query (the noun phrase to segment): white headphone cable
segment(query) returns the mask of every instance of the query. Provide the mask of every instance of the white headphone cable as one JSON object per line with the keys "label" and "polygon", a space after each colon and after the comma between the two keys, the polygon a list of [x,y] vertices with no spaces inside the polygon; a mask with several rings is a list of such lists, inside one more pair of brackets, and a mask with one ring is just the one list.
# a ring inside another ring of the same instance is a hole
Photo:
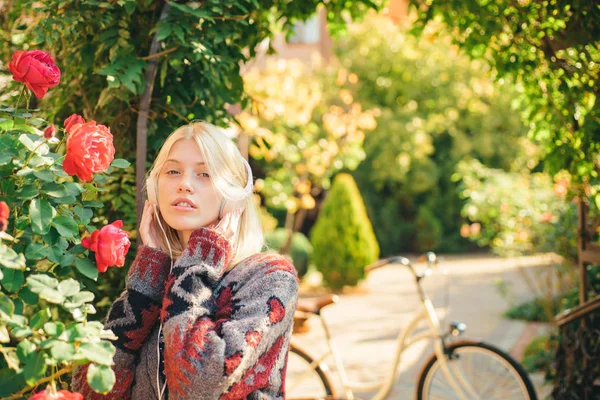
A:
{"label": "white headphone cable", "polygon": [[[160,385],[160,362],[161,358],[160,351],[160,343],[162,328],[162,323],[159,315],[159,329],[157,339],[157,373],[156,378],[158,393],[158,399],[161,400],[163,394],[167,386],[166,377],[165,373],[165,382],[161,390]],[[157,210],[157,206],[153,205],[153,209],[155,214],[155,217],[164,236],[169,250],[171,264],[170,273],[172,272],[173,266],[173,255],[171,246],[165,231],[160,220]]]}

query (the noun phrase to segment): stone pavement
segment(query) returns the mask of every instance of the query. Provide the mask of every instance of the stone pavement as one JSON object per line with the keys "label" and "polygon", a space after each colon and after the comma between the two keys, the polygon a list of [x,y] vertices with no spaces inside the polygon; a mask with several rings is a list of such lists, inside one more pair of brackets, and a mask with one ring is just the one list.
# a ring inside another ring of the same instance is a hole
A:
{"label": "stone pavement", "polygon": [[[436,273],[424,279],[423,286],[442,317],[447,316],[446,322],[442,321],[444,328],[451,321],[460,321],[468,324],[464,337],[481,338],[520,359],[525,345],[535,336],[542,333],[547,326],[506,319],[501,316],[510,307],[497,288],[497,280],[502,278],[511,289],[511,298],[515,304],[533,297],[520,272],[517,263],[531,274],[533,268],[543,268],[549,261],[548,256],[528,257],[510,260],[487,255],[444,256]],[[419,305],[411,272],[401,266],[389,266],[372,272],[355,290],[341,294],[339,302],[324,309],[323,314],[339,349],[349,378],[355,381],[370,381],[382,379],[390,367],[395,351],[396,338],[402,327],[406,325]],[[399,369],[400,375],[389,398],[398,400],[413,399],[417,376],[424,362],[433,350],[428,342],[421,342],[411,347],[403,354]],[[312,320],[310,332],[302,335],[295,335],[293,340],[307,348],[314,355],[321,355],[326,350],[322,332],[316,320]],[[545,398],[552,388],[543,384],[543,376],[532,376],[540,399]],[[329,364],[339,392],[342,384],[331,358]],[[318,296],[317,291],[303,286],[300,295],[307,298]],[[355,393],[355,398],[370,399],[374,393]]]}

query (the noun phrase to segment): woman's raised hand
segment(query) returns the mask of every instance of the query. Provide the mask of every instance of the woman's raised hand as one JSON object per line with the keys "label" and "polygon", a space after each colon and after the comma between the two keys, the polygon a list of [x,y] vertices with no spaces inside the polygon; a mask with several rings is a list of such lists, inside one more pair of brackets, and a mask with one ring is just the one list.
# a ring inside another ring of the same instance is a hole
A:
{"label": "woman's raised hand", "polygon": [[159,237],[158,232],[156,232],[156,229],[152,222],[156,217],[154,210],[154,206],[147,201],[146,200],[144,207],[139,230],[143,245],[158,249]]}
{"label": "woman's raised hand", "polygon": [[233,243],[235,239],[240,221],[240,218],[243,211],[242,209],[237,209],[226,214],[216,226],[212,225],[207,228],[212,229],[224,236],[230,243]]}

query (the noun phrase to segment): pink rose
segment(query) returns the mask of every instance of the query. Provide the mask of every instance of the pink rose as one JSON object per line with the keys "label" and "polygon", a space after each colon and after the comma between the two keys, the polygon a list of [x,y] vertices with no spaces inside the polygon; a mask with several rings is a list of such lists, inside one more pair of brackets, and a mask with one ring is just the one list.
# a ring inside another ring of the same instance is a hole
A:
{"label": "pink rose", "polygon": [[18,51],[13,54],[12,61],[7,65],[15,81],[22,82],[34,93],[37,98],[43,98],[49,89],[58,85],[60,81],[61,72],[50,55],[44,51],[36,50],[30,51]]}
{"label": "pink rose", "polygon": [[82,394],[78,393],[73,393],[66,390],[61,390],[54,393],[50,390],[42,390],[28,399],[31,400],[83,400],[84,398]]}
{"label": "pink rose", "polygon": [[122,267],[125,261],[125,257],[130,247],[130,242],[128,238],[129,233],[120,228],[124,225],[120,219],[110,224],[105,226],[82,239],[82,246],[96,253],[95,255],[97,266],[99,272],[105,272],[109,266],[115,266]]}
{"label": "pink rose", "polygon": [[93,180],[93,174],[105,171],[110,165],[114,158],[115,149],[113,143],[113,137],[108,128],[103,125],[97,125],[95,121],[90,121],[86,123],[70,126],[71,131],[67,139],[66,150],[66,154],[63,164],[64,171],[71,176],[76,175],[83,181],[87,182]]}
{"label": "pink rose", "polygon": [[44,131],[44,137],[48,140],[52,138],[56,135],[57,130],[55,126],[53,125],[49,125]]}
{"label": "pink rose", "polygon": [[64,122],[65,129],[67,133],[72,133],[72,131],[76,129],[79,125],[84,124],[85,122],[84,118],[77,114],[72,114],[71,116],[67,118]]}

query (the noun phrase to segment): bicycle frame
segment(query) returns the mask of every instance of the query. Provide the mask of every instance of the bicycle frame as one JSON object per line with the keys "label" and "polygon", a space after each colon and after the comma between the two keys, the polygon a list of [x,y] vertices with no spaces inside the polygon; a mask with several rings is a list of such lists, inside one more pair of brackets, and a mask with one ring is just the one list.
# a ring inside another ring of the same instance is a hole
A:
{"label": "bicycle frame", "polygon": [[[463,389],[472,394],[472,390],[457,371],[452,372],[450,367],[446,360],[444,341],[445,336],[441,331],[439,319],[432,303],[421,288],[420,281],[426,274],[420,275],[415,273],[408,260],[400,262],[411,269],[415,276],[417,289],[421,302],[420,310],[412,318],[408,325],[399,332],[396,343],[396,352],[393,362],[384,380],[372,382],[358,382],[349,380],[339,352],[322,315],[317,315],[324,330],[329,350],[326,354],[315,360],[315,364],[320,365],[322,369],[328,369],[324,361],[330,354],[333,358],[338,372],[342,381],[343,390],[347,399],[354,399],[353,391],[362,392],[378,390],[373,399],[382,400],[389,394],[395,381],[402,354],[407,348],[422,340],[432,340],[435,354],[440,361],[440,368],[456,393],[464,400],[469,398],[463,393]],[[424,332],[414,334],[422,320],[428,321],[429,328]]]}

